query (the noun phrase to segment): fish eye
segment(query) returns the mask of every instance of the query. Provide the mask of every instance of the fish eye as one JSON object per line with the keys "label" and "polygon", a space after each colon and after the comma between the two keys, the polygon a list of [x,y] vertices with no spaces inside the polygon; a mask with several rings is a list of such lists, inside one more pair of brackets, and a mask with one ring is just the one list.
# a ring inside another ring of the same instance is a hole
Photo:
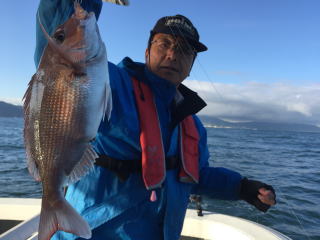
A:
{"label": "fish eye", "polygon": [[56,31],[53,37],[54,37],[54,38],[57,42],[61,44],[65,39],[65,35],[64,31],[60,30],[58,31]]}

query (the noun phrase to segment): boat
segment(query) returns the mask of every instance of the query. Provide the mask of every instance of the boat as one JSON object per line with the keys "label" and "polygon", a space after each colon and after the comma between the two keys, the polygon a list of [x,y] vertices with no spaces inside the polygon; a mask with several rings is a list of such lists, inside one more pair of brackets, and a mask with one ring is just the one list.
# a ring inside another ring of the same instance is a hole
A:
{"label": "boat", "polygon": [[[193,209],[188,209],[186,215],[180,240],[292,240],[292,239],[277,231],[266,226],[241,218],[207,211],[203,211],[199,215],[199,210]],[[41,199],[17,198],[0,198],[0,240],[37,240],[37,232],[39,221],[39,216],[41,205]]]}
{"label": "boat", "polygon": [[39,215],[41,207],[41,199],[21,198],[0,198],[0,240],[37,240],[37,233],[39,221],[40,216]]}

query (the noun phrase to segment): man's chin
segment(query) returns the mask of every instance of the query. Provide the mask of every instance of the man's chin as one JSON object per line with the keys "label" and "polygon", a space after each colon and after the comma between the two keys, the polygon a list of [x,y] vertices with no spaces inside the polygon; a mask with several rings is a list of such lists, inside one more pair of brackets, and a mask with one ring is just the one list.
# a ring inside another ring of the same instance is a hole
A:
{"label": "man's chin", "polygon": [[174,78],[178,78],[179,76],[178,72],[171,70],[169,70],[165,69],[161,71],[161,76],[162,74],[163,78],[169,78],[167,77]]}
{"label": "man's chin", "polygon": [[179,80],[180,78],[176,76],[169,75],[165,77],[163,77],[163,78],[175,85],[178,85],[182,82]]}
{"label": "man's chin", "polygon": [[181,81],[179,81],[180,77],[178,73],[174,71],[168,70],[168,71],[163,69],[162,71],[159,71],[155,73],[157,76],[162,78],[174,84],[174,85],[178,85]]}
{"label": "man's chin", "polygon": [[178,75],[178,74],[171,72],[164,72],[166,73],[162,73],[161,76],[162,78],[167,80],[171,82],[177,82],[179,78]]}

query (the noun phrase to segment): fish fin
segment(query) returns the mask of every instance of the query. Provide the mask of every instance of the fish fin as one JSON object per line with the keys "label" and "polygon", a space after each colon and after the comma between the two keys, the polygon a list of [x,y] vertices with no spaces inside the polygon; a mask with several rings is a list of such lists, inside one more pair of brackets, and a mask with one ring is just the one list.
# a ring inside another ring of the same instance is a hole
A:
{"label": "fish fin", "polygon": [[[39,92],[41,93],[36,95],[38,96],[34,96],[36,98],[32,100],[35,101],[37,102],[32,102],[34,104],[36,103],[37,105],[41,104],[43,93],[44,86],[42,82],[43,81],[44,71],[39,69],[37,71],[32,77],[29,83],[28,82],[28,87],[22,99],[23,105],[23,111],[25,120],[29,120],[30,114],[30,106],[34,92]],[[40,91],[34,91],[34,87],[37,90],[41,87]]]}
{"label": "fish fin", "polygon": [[[29,139],[30,132],[33,132],[30,128],[34,127],[29,125],[31,115],[30,110],[30,103],[32,98],[32,94],[34,89],[34,85],[37,89],[42,88],[44,88],[42,83],[39,80],[39,78],[42,78],[42,74],[38,71],[37,73],[33,75],[28,85],[27,91],[25,93],[22,100],[23,100],[23,104],[24,120],[25,124],[24,131],[24,139]],[[36,161],[33,158],[29,150],[30,150],[30,144],[25,141],[27,159],[27,163],[29,172],[34,178],[37,181],[41,181],[40,175],[39,172]],[[40,92],[33,100],[33,104],[38,106],[35,107],[39,107],[40,107],[42,98],[42,91],[38,91],[36,92]]]}
{"label": "fish fin", "polygon": [[40,175],[39,170],[36,163],[32,157],[30,156],[27,157],[28,161],[28,170],[31,176],[33,176],[34,179],[39,182],[41,181],[41,179]]}
{"label": "fish fin", "polygon": [[68,185],[77,181],[82,177],[88,173],[92,168],[93,170],[95,160],[98,156],[96,152],[95,152],[93,148],[89,143],[88,146],[85,151],[81,159],[74,168],[71,172],[67,177],[66,180],[65,185]]}
{"label": "fish fin", "polygon": [[31,79],[28,85],[27,91],[25,93],[22,99],[23,103],[24,117],[29,116],[29,109],[31,96],[32,90],[32,86],[34,81],[36,81],[36,74],[34,74]]}
{"label": "fish fin", "polygon": [[108,81],[105,85],[105,90],[104,103],[104,108],[102,117],[102,121],[104,121],[106,117],[108,121],[109,119],[110,121],[112,106],[112,93],[111,91],[109,78],[108,77]]}
{"label": "fish fin", "polygon": [[129,5],[129,1],[127,0],[102,0],[105,2],[115,3],[115,4],[127,6]]}
{"label": "fish fin", "polygon": [[59,230],[66,232],[72,233],[80,237],[88,239],[91,238],[91,230],[88,224],[75,210],[64,198],[62,198],[56,202],[55,202],[54,206],[49,205],[43,200],[41,212],[40,217],[38,240],[50,240],[52,235]]}

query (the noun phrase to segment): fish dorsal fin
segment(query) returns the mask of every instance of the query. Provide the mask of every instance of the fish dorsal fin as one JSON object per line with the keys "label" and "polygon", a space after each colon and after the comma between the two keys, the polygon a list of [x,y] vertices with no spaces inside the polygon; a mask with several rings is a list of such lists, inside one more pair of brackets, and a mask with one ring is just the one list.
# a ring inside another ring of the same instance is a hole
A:
{"label": "fish dorsal fin", "polygon": [[37,74],[34,74],[28,85],[27,91],[25,93],[22,99],[23,102],[23,106],[24,116],[27,117],[29,116],[29,110],[31,95],[33,82],[35,81],[36,75]]}
{"label": "fish dorsal fin", "polygon": [[74,168],[71,172],[67,177],[66,181],[64,185],[68,185],[77,181],[82,177],[88,173],[92,168],[93,170],[95,160],[98,156],[91,145],[92,144],[88,144],[88,146],[85,151],[81,159]]}

